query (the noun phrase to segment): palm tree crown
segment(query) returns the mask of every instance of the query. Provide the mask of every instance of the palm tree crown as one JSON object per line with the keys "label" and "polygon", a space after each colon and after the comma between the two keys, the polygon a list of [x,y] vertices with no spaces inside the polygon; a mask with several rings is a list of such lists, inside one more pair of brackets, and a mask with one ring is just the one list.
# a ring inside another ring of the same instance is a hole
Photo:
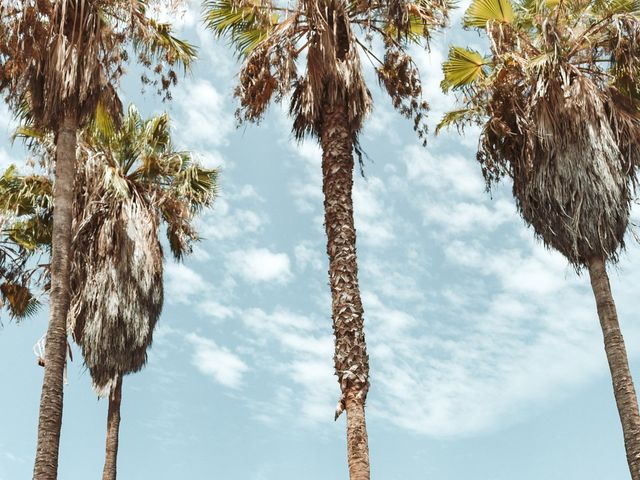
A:
{"label": "palm tree crown", "polygon": [[447,114],[440,125],[477,123],[482,125],[478,156],[488,185],[507,175],[513,179],[513,191],[521,214],[545,244],[558,250],[577,267],[585,266],[594,257],[615,260],[629,222],[629,213],[636,176],[636,167],[640,165],[640,99],[637,80],[640,76],[640,4],[632,0],[608,1],[526,1],[512,4],[507,0],[475,0],[465,15],[465,26],[482,29],[489,38],[492,52],[486,57],[475,51],[452,46],[444,66],[443,90],[461,90],[464,95],[464,108]]}
{"label": "palm tree crown", "polygon": [[191,243],[198,238],[191,224],[194,213],[213,202],[216,192],[217,171],[205,169],[193,161],[189,153],[175,150],[170,139],[169,117],[164,114],[145,120],[132,105],[120,127],[114,130],[95,123],[86,131],[81,143],[81,155],[85,160],[78,172],[76,200],[74,208],[73,264],[71,280],[72,299],[69,320],[76,340],[81,347],[95,386],[99,392],[106,392],[117,377],[142,369],[145,363],[147,349],[151,343],[153,330],[161,311],[163,298],[162,279],[162,251],[157,232],[161,222],[165,223],[169,246],[174,257],[180,259],[190,251]]}
{"label": "palm tree crown", "polygon": [[[236,93],[240,101],[239,120],[259,121],[272,99],[280,101],[290,94],[290,112],[294,119],[293,130],[298,139],[309,133],[319,137],[323,120],[324,104],[339,102],[346,104],[350,128],[355,141],[372,106],[371,95],[364,79],[359,53],[363,52],[375,67],[379,81],[391,97],[395,108],[415,122],[415,128],[422,137],[425,132],[424,115],[428,105],[421,99],[422,90],[417,68],[408,52],[409,45],[430,38],[432,30],[446,26],[451,0],[435,0],[358,2],[303,0],[286,7],[270,1],[214,0],[204,2],[205,24],[218,35],[227,36],[245,59]],[[384,52],[382,60],[373,52],[373,37],[381,41]],[[300,60],[306,66],[303,74],[298,73]]]}
{"label": "palm tree crown", "polygon": [[100,101],[115,118],[121,108],[115,88],[124,71],[123,64],[127,61],[129,48],[136,53],[138,61],[158,73],[158,78],[152,81],[143,75],[144,80],[165,91],[178,80],[173,68],[176,64],[188,67],[195,57],[195,49],[189,44],[173,36],[169,24],[157,22],[148,15],[149,0],[70,0],[52,1],[21,0],[13,2],[3,2],[0,9],[0,90],[6,94],[6,99],[16,111],[33,118],[36,126],[56,131],[61,119],[73,112],[81,126],[93,116],[96,104]]}

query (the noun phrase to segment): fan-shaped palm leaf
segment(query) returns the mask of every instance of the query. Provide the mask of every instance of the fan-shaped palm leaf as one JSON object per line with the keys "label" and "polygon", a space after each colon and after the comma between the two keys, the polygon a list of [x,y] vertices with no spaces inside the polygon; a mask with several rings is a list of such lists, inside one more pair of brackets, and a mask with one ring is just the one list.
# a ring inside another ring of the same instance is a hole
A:
{"label": "fan-shaped palm leaf", "polygon": [[510,23],[514,20],[514,14],[512,5],[509,0],[472,0],[472,1],[464,16],[464,26],[471,27],[485,28],[488,22],[497,21],[495,22]]}
{"label": "fan-shaped palm leaf", "polygon": [[485,70],[488,63],[478,52],[471,50],[453,46],[449,51],[448,58],[443,64],[444,79],[440,85],[445,93],[452,89],[456,89],[473,83],[486,75]]}

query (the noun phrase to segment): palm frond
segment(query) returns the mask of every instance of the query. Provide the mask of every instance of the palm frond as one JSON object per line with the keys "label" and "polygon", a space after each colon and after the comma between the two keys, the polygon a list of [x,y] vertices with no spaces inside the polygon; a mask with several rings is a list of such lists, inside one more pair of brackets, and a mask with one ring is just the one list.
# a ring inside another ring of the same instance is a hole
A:
{"label": "palm frond", "polygon": [[442,90],[446,93],[451,89],[458,89],[471,84],[482,78],[486,75],[485,69],[488,65],[488,61],[477,52],[473,50],[452,46],[449,51],[448,58],[443,64],[444,79],[441,83]]}
{"label": "palm frond", "polygon": [[466,27],[470,27],[485,28],[488,22],[495,21],[505,23],[511,23],[514,19],[513,7],[510,0],[472,0],[472,1],[466,12],[463,20]]}
{"label": "palm frond", "polygon": [[185,40],[179,39],[172,34],[172,26],[168,23],[162,23],[146,17],[139,25],[138,33],[133,40],[133,45],[136,52],[156,61],[165,61],[170,65],[178,64],[182,66],[185,71],[189,69],[197,56],[197,48]]}
{"label": "palm frond", "polygon": [[11,282],[3,282],[0,286],[0,307],[5,304],[12,318],[16,320],[22,320],[34,316],[40,308],[41,304],[35,296],[27,286]]}
{"label": "palm frond", "polygon": [[233,0],[211,0],[203,2],[203,21],[206,27],[212,31],[217,37],[227,36],[238,53],[244,56],[249,54],[265,39],[278,22],[278,15],[269,11],[269,5],[260,1],[248,2]]}
{"label": "palm frond", "polygon": [[629,14],[640,15],[640,0],[595,0],[593,8],[595,14],[601,17],[609,17],[618,14]]}
{"label": "palm frond", "polygon": [[474,108],[463,108],[445,113],[436,127],[435,134],[438,135],[442,129],[454,126],[460,130],[466,125],[480,121],[483,113],[482,109]]}

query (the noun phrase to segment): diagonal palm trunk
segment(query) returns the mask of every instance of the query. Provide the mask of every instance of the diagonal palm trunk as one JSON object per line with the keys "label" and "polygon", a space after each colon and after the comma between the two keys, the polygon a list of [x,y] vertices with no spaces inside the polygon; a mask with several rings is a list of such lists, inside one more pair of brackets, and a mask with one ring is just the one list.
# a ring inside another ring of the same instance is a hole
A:
{"label": "diagonal palm trunk", "polygon": [[116,480],[117,468],[117,458],[119,438],[119,428],[121,417],[120,411],[121,407],[122,383],[122,378],[120,375],[112,392],[110,392],[109,399],[107,427],[106,449],[105,462],[103,472],[103,480]]}
{"label": "diagonal palm trunk", "polygon": [[598,314],[604,338],[605,349],[611,373],[615,398],[622,426],[627,458],[631,474],[632,480],[640,480],[640,417],[637,398],[628,362],[626,350],[618,320],[616,308],[612,294],[604,260],[600,258],[594,258],[589,263],[589,270],[592,287],[596,301]]}
{"label": "diagonal palm trunk", "polygon": [[368,378],[369,368],[364,333],[363,310],[357,277],[356,236],[353,215],[352,191],[354,166],[352,137],[345,104],[326,105],[323,114],[321,141],[323,153],[322,161],[326,235],[329,260],[329,276],[332,295],[332,315],[335,338],[335,369],[342,389],[342,400],[347,413],[347,441],[350,480],[370,480],[368,442],[365,419],[365,402],[369,384]]}
{"label": "diagonal palm trunk", "polygon": [[46,359],[40,405],[37,447],[33,480],[55,480],[57,476],[58,459],[63,403],[63,373],[66,360],[67,340],[67,328],[66,321],[70,298],[69,290],[71,230],[72,224],[72,207],[74,195],[74,176],[75,178],[77,120],[72,116],[64,116],[57,133],[55,179],[53,196],[54,204],[52,239],[50,310],[46,346]]}

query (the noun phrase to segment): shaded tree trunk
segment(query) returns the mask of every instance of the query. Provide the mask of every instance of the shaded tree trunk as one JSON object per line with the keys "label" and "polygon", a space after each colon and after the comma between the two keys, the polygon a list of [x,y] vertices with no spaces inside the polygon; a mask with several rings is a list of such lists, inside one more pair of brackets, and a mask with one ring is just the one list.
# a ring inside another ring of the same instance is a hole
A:
{"label": "shaded tree trunk", "polygon": [[62,121],[57,133],[55,177],[53,194],[54,206],[52,236],[50,311],[45,350],[46,359],[40,405],[37,447],[33,479],[38,480],[53,480],[57,478],[58,459],[63,403],[63,378],[67,349],[67,316],[69,305],[70,252],[76,152],[77,120],[71,116],[66,116]]}
{"label": "shaded tree trunk", "polygon": [[628,362],[626,350],[618,320],[616,308],[612,294],[604,260],[600,258],[594,258],[589,263],[589,270],[592,288],[596,301],[598,314],[604,338],[605,349],[613,383],[614,394],[623,430],[627,459],[633,480],[640,480],[640,417],[637,398]]}
{"label": "shaded tree trunk", "polygon": [[358,282],[358,272],[356,252],[356,235],[353,216],[352,192],[354,163],[352,137],[345,105],[329,105],[324,107],[321,140],[323,154],[322,161],[325,222],[329,263],[329,277],[332,296],[332,315],[335,338],[335,370],[339,380],[342,392],[341,402],[347,413],[347,440],[350,480],[368,480],[370,476],[368,442],[365,419],[365,403],[369,385],[369,369],[364,332],[363,310]]}
{"label": "shaded tree trunk", "polygon": [[106,448],[105,462],[103,472],[103,480],[116,480],[117,468],[117,458],[119,439],[119,427],[121,418],[120,407],[121,409],[122,378],[120,375],[112,392],[110,392],[109,399],[107,427]]}

